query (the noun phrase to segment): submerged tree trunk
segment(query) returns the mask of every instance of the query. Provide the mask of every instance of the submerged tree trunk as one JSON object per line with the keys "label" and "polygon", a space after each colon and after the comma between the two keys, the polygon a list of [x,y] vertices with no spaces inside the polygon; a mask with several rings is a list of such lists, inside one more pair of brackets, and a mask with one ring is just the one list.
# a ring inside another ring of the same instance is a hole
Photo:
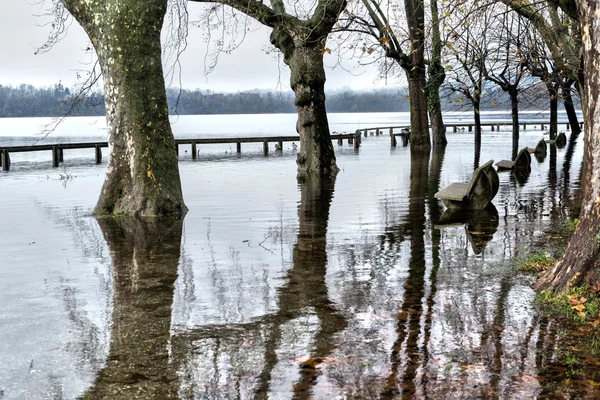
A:
{"label": "submerged tree trunk", "polygon": [[562,89],[563,102],[564,106],[569,122],[572,135],[577,135],[581,133],[581,129],[579,125],[579,122],[573,102],[571,91],[571,82],[562,86],[561,91]]}
{"label": "submerged tree trunk", "polygon": [[437,0],[430,0],[430,6],[432,22],[432,36],[431,40],[432,44],[431,54],[431,58],[429,66],[429,78],[427,84],[427,97],[429,116],[431,123],[431,131],[432,141],[434,146],[445,146],[447,142],[444,125],[439,90],[445,79],[445,71],[441,63],[441,54],[442,44],[439,26],[440,25]]}
{"label": "submerged tree trunk", "polygon": [[514,160],[518,154],[519,148],[519,126],[518,103],[518,94],[516,90],[509,92],[511,101],[512,130],[512,159]]}
{"label": "submerged tree trunk", "polygon": [[300,136],[301,147],[297,157],[298,173],[298,179],[304,179],[308,175],[315,175],[331,177],[335,176],[339,170],[336,164],[336,159],[330,135],[327,115],[325,107],[325,96],[324,87],[326,78],[323,63],[322,45],[296,45],[290,66],[291,72],[291,86],[295,93],[295,103],[298,114],[297,129]]}
{"label": "submerged tree trunk", "polygon": [[426,83],[424,70],[415,69],[414,71],[408,72],[408,85],[410,101],[410,120],[411,124],[410,137],[410,145],[411,149],[421,152],[429,152],[431,148],[431,143],[429,135],[429,125],[427,113],[427,98],[425,94]]}
{"label": "submerged tree trunk", "polygon": [[410,142],[411,150],[415,150],[421,152],[428,152],[432,149],[429,134],[428,107],[426,93],[426,74],[424,56],[425,39],[424,36],[424,7],[423,0],[404,0],[407,23],[409,30],[409,37],[411,45],[411,52],[408,56],[410,60],[409,67],[404,67],[407,74],[410,100],[410,113],[411,125]]}
{"label": "submerged tree trunk", "polygon": [[550,139],[555,139],[557,135],[558,131],[558,91],[553,87],[548,87],[550,102],[550,120],[549,131]]}
{"label": "submerged tree trunk", "polygon": [[476,149],[480,149],[481,145],[481,124],[480,107],[480,103],[479,99],[477,99],[472,101],[474,112],[474,140]]}
{"label": "submerged tree trunk", "polygon": [[167,0],[118,0],[99,2],[75,0],[63,0],[64,4],[85,30],[93,44],[100,63],[104,80],[109,149],[109,157],[106,177],[96,209],[97,214],[125,214],[147,216],[184,213],[186,209],[183,200],[174,139],[168,117],[168,110],[161,58],[160,33],[167,5]]}
{"label": "submerged tree trunk", "polygon": [[298,117],[296,128],[300,136],[300,150],[297,155],[298,179],[303,180],[309,175],[313,175],[325,177],[334,177],[339,170],[336,164],[336,159],[330,134],[325,104],[325,93],[324,88],[326,77],[323,62],[325,39],[319,39],[315,41],[299,40],[294,41],[287,32],[275,29],[271,35],[271,43],[283,52],[285,62],[290,68],[291,75],[290,82],[291,87],[295,94],[295,104],[297,109]]}
{"label": "submerged tree trunk", "polygon": [[586,139],[585,143],[584,168],[582,183],[583,197],[581,212],[578,224],[563,257],[555,266],[544,273],[534,286],[539,289],[551,289],[555,291],[560,291],[584,284],[597,285],[600,278],[600,183],[600,116],[600,75],[598,70],[597,57],[600,47],[600,39],[596,33],[600,30],[600,20],[597,16],[600,12],[600,2],[596,0],[580,0],[578,4],[583,42],[584,70],[585,81],[581,92],[584,117],[584,124]]}

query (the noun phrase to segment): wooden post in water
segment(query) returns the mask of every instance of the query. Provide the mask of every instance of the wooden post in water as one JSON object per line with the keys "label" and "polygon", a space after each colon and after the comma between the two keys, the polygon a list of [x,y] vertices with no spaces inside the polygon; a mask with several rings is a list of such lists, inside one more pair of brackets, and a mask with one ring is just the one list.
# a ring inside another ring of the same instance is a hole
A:
{"label": "wooden post in water", "polygon": [[453,126],[453,132],[456,133],[458,129],[458,127],[457,126]]}
{"label": "wooden post in water", "polygon": [[197,157],[197,145],[195,141],[192,141],[191,145],[192,159],[196,159]]}
{"label": "wooden post in water", "polygon": [[95,146],[95,160],[96,164],[100,164],[102,160],[102,153],[101,146],[97,144]]}
{"label": "wooden post in water", "polygon": [[494,131],[495,129],[494,125],[492,123],[491,127],[491,131]]}
{"label": "wooden post in water", "polygon": [[353,144],[353,138],[348,138],[348,144]]}
{"label": "wooden post in water", "polygon": [[63,149],[61,148],[58,149],[58,154],[59,162],[64,162],[64,158]]}
{"label": "wooden post in water", "polygon": [[359,150],[360,144],[360,135],[359,135],[355,138],[354,143],[354,150],[357,151]]}
{"label": "wooden post in water", "polygon": [[500,124],[497,124],[496,126],[498,133],[500,130]]}
{"label": "wooden post in water", "polygon": [[468,132],[472,132],[473,128],[473,125],[468,125]]}
{"label": "wooden post in water", "polygon": [[53,146],[52,149],[52,166],[56,168],[57,167],[59,166],[59,155],[58,148],[57,146]]}
{"label": "wooden post in water", "polygon": [[545,129],[545,125],[543,124],[541,124],[540,127],[541,130],[544,130]]}
{"label": "wooden post in water", "polygon": [[175,147],[177,158],[179,155],[179,144],[175,143]]}
{"label": "wooden post in water", "polygon": [[282,141],[278,141],[279,148],[282,152],[283,148],[283,143]]}
{"label": "wooden post in water", "polygon": [[379,136],[380,134],[380,130],[378,127],[376,130],[376,136]]}
{"label": "wooden post in water", "polygon": [[3,160],[2,165],[3,171],[9,171],[10,166],[11,162],[8,150],[4,149],[2,152],[2,156]]}
{"label": "wooden post in water", "polygon": [[367,130],[362,131],[364,132],[364,137],[367,137],[368,135],[368,134]]}
{"label": "wooden post in water", "polygon": [[342,138],[338,138],[338,145],[342,146],[343,144],[343,140]]}
{"label": "wooden post in water", "polygon": [[237,153],[241,153],[241,142],[236,142],[236,149]]}
{"label": "wooden post in water", "polygon": [[269,144],[268,140],[264,140],[263,143],[263,150],[264,156],[268,156],[269,150]]}
{"label": "wooden post in water", "polygon": [[397,143],[395,135],[391,134],[391,148],[396,147]]}
{"label": "wooden post in water", "polygon": [[406,147],[408,145],[410,136],[409,134],[403,134],[402,137],[403,143],[403,147]]}
{"label": "wooden post in water", "polygon": [[570,130],[570,125],[568,122],[566,125],[566,130]]}

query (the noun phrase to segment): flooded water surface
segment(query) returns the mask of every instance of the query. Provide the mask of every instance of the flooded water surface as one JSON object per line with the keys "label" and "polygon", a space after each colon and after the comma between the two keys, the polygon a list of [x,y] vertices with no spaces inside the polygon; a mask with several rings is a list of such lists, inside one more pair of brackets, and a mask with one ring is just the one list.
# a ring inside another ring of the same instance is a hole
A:
{"label": "flooded water surface", "polygon": [[[577,347],[574,329],[536,312],[530,277],[517,272],[511,260],[537,249],[552,250],[552,241],[562,235],[563,221],[576,217],[583,144],[582,137],[562,149],[549,148],[545,159],[532,159],[530,174],[500,173],[500,188],[492,206],[477,212],[451,213],[432,195],[452,182],[469,181],[475,167],[487,161],[510,158],[511,144],[508,132],[484,132],[481,152],[476,158],[471,134],[449,133],[446,151],[413,156],[407,147],[390,148],[389,136],[366,136],[358,153],[349,145],[335,146],[340,172],[335,180],[296,181],[295,151],[291,147],[264,157],[261,146],[244,148],[241,155],[232,154],[228,144],[203,148],[195,161],[182,145],[180,167],[185,201],[190,211],[183,220],[98,219],[90,215],[104,178],[106,164],[94,165],[93,154],[65,152],[65,163],[55,170],[43,155],[14,156],[10,172],[0,174],[0,250],[0,399],[146,398],[219,399],[255,399],[536,398],[593,398],[599,394],[600,371],[595,360],[580,357],[575,367],[562,349],[566,337]],[[240,117],[229,132],[213,131],[214,136],[257,135]],[[392,115],[361,118],[379,126],[402,122],[402,117]],[[535,146],[542,133],[531,128],[521,134],[521,146]],[[332,119],[340,131],[366,127],[354,117],[349,121]],[[193,134],[194,127],[173,125],[177,135]],[[14,137],[0,142],[0,146],[31,139]],[[285,133],[271,127],[261,134]]]}

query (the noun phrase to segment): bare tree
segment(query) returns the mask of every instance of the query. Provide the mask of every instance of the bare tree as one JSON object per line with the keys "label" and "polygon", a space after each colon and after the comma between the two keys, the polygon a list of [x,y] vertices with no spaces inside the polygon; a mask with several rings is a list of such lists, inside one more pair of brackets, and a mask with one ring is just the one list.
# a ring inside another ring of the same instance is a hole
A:
{"label": "bare tree", "polygon": [[[375,39],[375,46],[382,49],[386,57],[391,59],[405,71],[407,77],[410,100],[410,120],[411,130],[410,137],[411,149],[419,151],[429,151],[431,147],[429,131],[425,53],[425,12],[423,0],[404,0],[404,14],[406,21],[407,31],[403,31],[399,28],[395,27],[390,18],[399,19],[396,14],[387,10],[376,0],[361,0],[361,3],[355,3],[351,10],[341,18],[339,30],[354,32]],[[363,51],[370,55],[374,52],[373,47],[362,46]],[[442,142],[445,143],[445,137]]]}
{"label": "bare tree", "polygon": [[490,6],[490,12],[500,12],[493,23],[494,27],[490,32],[496,33],[491,42],[496,45],[491,49],[484,65],[485,69],[484,73],[485,79],[494,83],[510,96],[511,108],[513,142],[512,147],[512,158],[514,159],[518,153],[519,131],[519,94],[522,89],[520,85],[526,73],[526,59],[525,55],[528,25],[525,20],[515,14]]}
{"label": "bare tree", "polygon": [[445,58],[447,79],[444,87],[452,92],[459,93],[471,104],[473,109],[474,125],[474,133],[475,149],[481,149],[481,120],[480,111],[485,79],[485,61],[488,56],[488,48],[490,44],[490,36],[487,31],[491,28],[492,15],[484,8],[478,8],[474,2],[469,8],[453,10],[450,19],[446,21],[451,38],[448,42],[448,54]]}
{"label": "bare tree", "polygon": [[[298,118],[296,128],[300,135],[301,148],[297,156],[298,178],[303,179],[309,175],[334,176],[338,172],[326,114],[324,85],[326,78],[323,63],[323,54],[327,52],[326,43],[327,37],[337,20],[339,14],[345,9],[346,0],[318,0],[310,12],[297,4],[294,15],[286,11],[286,7],[283,0],[273,0],[270,7],[259,1],[249,0],[219,0],[214,2],[228,6],[253,18],[264,25],[273,28],[270,39],[272,44],[283,53],[285,63],[290,67],[291,75],[290,84],[295,93],[295,104],[297,108]],[[207,0],[189,0],[199,2],[212,2]]]}

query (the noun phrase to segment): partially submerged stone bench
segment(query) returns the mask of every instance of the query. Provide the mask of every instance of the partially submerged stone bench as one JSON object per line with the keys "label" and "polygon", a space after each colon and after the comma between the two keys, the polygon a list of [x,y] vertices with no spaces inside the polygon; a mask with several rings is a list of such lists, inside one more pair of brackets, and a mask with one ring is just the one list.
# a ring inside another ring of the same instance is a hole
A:
{"label": "partially submerged stone bench", "polygon": [[545,140],[541,139],[537,144],[535,148],[527,148],[530,154],[535,154],[536,156],[540,156],[545,157],[547,153],[547,145]]}
{"label": "partially submerged stone bench", "polygon": [[531,157],[527,147],[521,149],[517,155],[514,161],[508,160],[502,160],[495,164],[499,170],[511,170],[515,169],[518,170],[522,170],[530,168],[531,161]]}
{"label": "partially submerged stone bench", "polygon": [[460,207],[470,209],[482,209],[486,207],[496,195],[499,187],[499,179],[496,171],[493,166],[493,160],[490,160],[475,170],[469,183],[453,183],[436,193],[434,197],[440,199],[447,208],[456,207]]}
{"label": "partially submerged stone bench", "polygon": [[547,143],[551,145],[553,144],[557,146],[555,147],[561,148],[565,146],[567,142],[567,140],[566,136],[564,132],[560,132],[557,136],[556,139],[552,140],[551,139],[544,141]]}

